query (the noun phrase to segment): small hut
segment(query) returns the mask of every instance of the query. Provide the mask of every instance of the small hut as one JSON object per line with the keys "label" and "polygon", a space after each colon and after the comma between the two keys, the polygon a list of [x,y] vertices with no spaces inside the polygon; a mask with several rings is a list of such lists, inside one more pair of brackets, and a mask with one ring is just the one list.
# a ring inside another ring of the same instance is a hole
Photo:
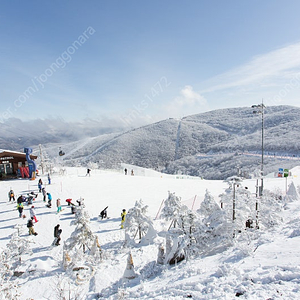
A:
{"label": "small hut", "polygon": [[[26,159],[26,154],[21,152],[6,150],[0,149],[0,180],[8,179],[13,178],[21,177],[25,178],[30,176],[29,175],[28,163]],[[33,160],[37,159],[37,156],[34,155],[30,155],[30,158]]]}

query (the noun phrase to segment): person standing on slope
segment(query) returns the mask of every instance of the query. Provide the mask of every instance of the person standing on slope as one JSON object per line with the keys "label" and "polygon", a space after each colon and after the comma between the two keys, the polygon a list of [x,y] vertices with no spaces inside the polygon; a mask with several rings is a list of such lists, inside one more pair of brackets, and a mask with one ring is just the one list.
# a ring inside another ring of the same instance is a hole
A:
{"label": "person standing on slope", "polygon": [[13,188],[11,188],[8,194],[9,200],[10,202],[11,200],[15,201],[14,191],[11,189]]}
{"label": "person standing on slope", "polygon": [[17,209],[19,212],[19,217],[21,218],[23,214],[23,211],[24,207],[23,202],[17,204]]}
{"label": "person standing on slope", "polygon": [[121,229],[125,228],[123,227],[125,226],[123,226],[125,221],[126,215],[127,214],[125,209],[123,209],[121,215]]}
{"label": "person standing on slope", "polygon": [[47,194],[46,190],[43,186],[42,191],[43,197],[43,201],[46,202],[46,198]]}
{"label": "person standing on slope", "polygon": [[60,238],[62,231],[63,230],[59,228],[60,226],[58,223],[54,228],[54,236],[55,238],[53,242],[54,243],[52,244],[57,246],[61,244],[59,243],[61,239],[61,236]]}
{"label": "person standing on slope", "polygon": [[27,223],[27,226],[29,230],[29,235],[34,235],[36,236],[37,234],[34,229],[33,226],[34,226],[33,223],[32,219],[29,219]]}
{"label": "person standing on slope", "polygon": [[38,183],[38,187],[40,194],[42,190],[42,186],[43,184],[42,179],[39,179]]}
{"label": "person standing on slope", "polygon": [[33,221],[34,219],[36,223],[37,222],[39,221],[37,220],[35,211],[34,206],[31,206],[30,211],[30,216]]}
{"label": "person standing on slope", "polygon": [[59,197],[56,201],[57,209],[57,213],[58,213],[62,210],[61,205],[61,201]]}
{"label": "person standing on slope", "polygon": [[52,195],[49,193],[47,193],[48,198],[48,202],[47,207],[51,208]]}

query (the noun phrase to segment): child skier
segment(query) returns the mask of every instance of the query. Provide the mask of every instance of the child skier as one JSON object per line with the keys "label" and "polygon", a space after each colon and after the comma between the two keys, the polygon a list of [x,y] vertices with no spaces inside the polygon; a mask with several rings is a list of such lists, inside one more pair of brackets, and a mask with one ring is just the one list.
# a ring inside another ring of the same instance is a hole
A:
{"label": "child skier", "polygon": [[10,202],[13,198],[13,201],[15,201],[14,191],[11,189],[13,188],[11,188],[8,194],[9,200]]}
{"label": "child skier", "polygon": [[34,208],[34,206],[31,206],[30,210],[30,214],[31,220],[35,220],[35,222],[38,222],[38,220],[37,220]]}
{"label": "child skier", "polygon": [[33,226],[34,226],[33,223],[32,219],[29,219],[27,223],[27,226],[29,230],[29,235],[34,235],[36,236],[37,234],[34,229]]}
{"label": "child skier", "polygon": [[126,215],[127,214],[125,209],[123,209],[121,215],[121,229],[125,228],[123,227],[125,226],[123,226],[125,221]]}
{"label": "child skier", "polygon": [[57,209],[57,213],[58,213],[62,210],[61,205],[61,201],[59,197],[56,201]]}

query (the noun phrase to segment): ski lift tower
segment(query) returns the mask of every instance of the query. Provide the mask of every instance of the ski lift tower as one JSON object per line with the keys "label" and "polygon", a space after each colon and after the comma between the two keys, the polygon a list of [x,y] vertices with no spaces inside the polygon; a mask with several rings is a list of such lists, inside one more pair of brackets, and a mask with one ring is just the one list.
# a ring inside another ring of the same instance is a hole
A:
{"label": "ski lift tower", "polygon": [[253,110],[253,114],[261,114],[261,154],[261,175],[260,173],[261,181],[261,185],[259,188],[259,196],[262,196],[263,194],[263,185],[264,167],[264,114],[265,104],[264,106],[263,101],[262,99],[262,103],[257,105],[252,105]]}

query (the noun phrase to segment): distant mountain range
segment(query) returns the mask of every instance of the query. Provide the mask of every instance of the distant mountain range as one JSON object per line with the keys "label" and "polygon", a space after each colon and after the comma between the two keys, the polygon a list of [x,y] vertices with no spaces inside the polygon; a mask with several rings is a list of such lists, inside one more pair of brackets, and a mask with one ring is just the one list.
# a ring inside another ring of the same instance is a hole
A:
{"label": "distant mountain range", "polygon": [[[96,136],[79,139],[74,133],[69,135],[57,132],[45,142],[41,142],[38,137],[31,140],[31,145],[42,144],[42,149],[44,156],[51,160],[55,159],[66,165],[81,165],[86,166],[93,163],[102,168],[119,168],[121,163],[125,163],[158,170],[168,173],[179,173],[200,176],[209,179],[222,179],[238,173],[248,177],[255,173],[259,172],[261,156],[261,115],[253,114],[253,109],[248,108],[237,108],[221,109],[177,119],[172,118],[149,125],[123,132],[106,129],[105,133]],[[289,168],[299,164],[300,148],[300,108],[288,106],[274,106],[264,108],[264,149],[265,157],[264,166],[265,172],[275,172],[280,167]],[[66,154],[62,157],[58,157],[58,149],[62,149]],[[48,135],[47,131],[41,130],[41,134]],[[77,136],[81,136],[84,131],[84,125],[82,125],[82,132]],[[30,141],[30,136],[26,142],[22,140],[23,144]],[[92,131],[95,133],[96,125]]]}

